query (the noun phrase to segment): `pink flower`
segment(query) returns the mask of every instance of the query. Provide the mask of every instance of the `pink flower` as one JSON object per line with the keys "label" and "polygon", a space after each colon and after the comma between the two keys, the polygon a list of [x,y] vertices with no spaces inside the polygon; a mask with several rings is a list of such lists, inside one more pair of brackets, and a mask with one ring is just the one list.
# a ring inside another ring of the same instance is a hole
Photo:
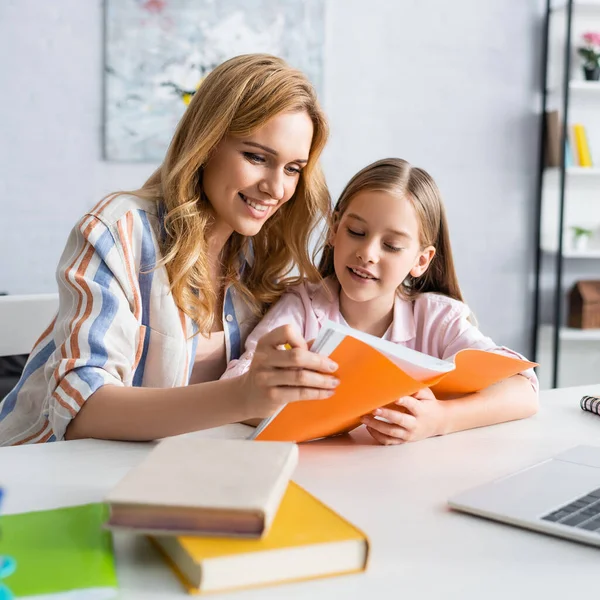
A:
{"label": "pink flower", "polygon": [[594,46],[600,46],[600,33],[596,32],[587,32],[582,35],[583,40],[589,45]]}
{"label": "pink flower", "polygon": [[159,14],[165,8],[166,4],[166,0],[146,0],[142,6],[146,10],[151,13]]}

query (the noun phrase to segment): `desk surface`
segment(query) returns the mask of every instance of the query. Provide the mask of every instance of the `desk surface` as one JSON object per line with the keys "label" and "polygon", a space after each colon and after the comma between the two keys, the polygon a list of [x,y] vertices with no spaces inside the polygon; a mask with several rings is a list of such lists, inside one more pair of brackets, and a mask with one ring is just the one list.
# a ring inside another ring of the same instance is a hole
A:
{"label": "desk surface", "polygon": [[[286,598],[369,598],[376,597],[490,599],[531,597],[548,599],[583,598],[596,594],[599,549],[450,511],[445,500],[455,493],[539,461],[580,443],[600,445],[600,417],[580,410],[578,402],[583,394],[600,393],[600,385],[542,392],[540,412],[531,419],[473,430],[396,447],[383,447],[372,444],[366,432],[359,430],[350,436],[300,445],[300,460],[294,479],[368,533],[373,548],[368,573],[218,595],[219,600]],[[118,480],[145,456],[153,445],[85,440],[0,449],[0,480],[7,490],[5,512],[10,513],[99,501]],[[144,538],[118,533],[115,543],[121,598],[141,600],[182,598],[186,595],[166,565]],[[233,425],[196,434],[208,437],[244,437],[249,429],[242,425]]]}

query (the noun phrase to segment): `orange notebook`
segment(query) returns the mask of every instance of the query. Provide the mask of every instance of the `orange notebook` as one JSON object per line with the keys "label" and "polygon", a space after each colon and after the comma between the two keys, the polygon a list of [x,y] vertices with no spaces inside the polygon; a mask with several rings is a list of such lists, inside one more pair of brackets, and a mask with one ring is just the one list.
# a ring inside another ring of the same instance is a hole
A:
{"label": "orange notebook", "polygon": [[336,373],[340,382],[335,394],[326,400],[294,402],[285,406],[277,413],[262,422],[250,438],[265,441],[307,441],[347,432],[360,425],[360,417],[403,396],[412,394],[425,387],[430,387],[437,397],[441,399],[477,391],[536,365],[535,363],[490,352],[469,349],[460,351],[452,361],[441,360],[333,322],[327,321],[313,345],[312,350],[332,358],[340,367]]}
{"label": "orange notebook", "polygon": [[323,577],[361,572],[366,569],[369,550],[368,538],[364,533],[333,510],[294,482],[290,481],[272,527],[265,537],[257,540],[226,538],[182,536],[159,536],[151,538],[165,556],[173,569],[190,593],[206,593],[248,588]]}

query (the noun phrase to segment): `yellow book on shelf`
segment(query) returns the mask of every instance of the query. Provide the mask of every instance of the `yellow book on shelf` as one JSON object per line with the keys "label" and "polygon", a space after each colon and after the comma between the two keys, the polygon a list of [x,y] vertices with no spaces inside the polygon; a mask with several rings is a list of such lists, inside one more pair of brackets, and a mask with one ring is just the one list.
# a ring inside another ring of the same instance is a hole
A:
{"label": "yellow book on shelf", "polygon": [[592,167],[591,153],[587,139],[585,128],[582,124],[574,124],[573,127],[574,135],[577,148],[577,152],[579,156],[579,162],[581,167]]}
{"label": "yellow book on shelf", "polygon": [[222,538],[187,536],[156,536],[151,538],[165,556],[190,593],[203,593],[254,587],[363,571],[366,567],[369,545],[366,535],[353,525],[294,482],[290,482],[270,531],[261,539]]}

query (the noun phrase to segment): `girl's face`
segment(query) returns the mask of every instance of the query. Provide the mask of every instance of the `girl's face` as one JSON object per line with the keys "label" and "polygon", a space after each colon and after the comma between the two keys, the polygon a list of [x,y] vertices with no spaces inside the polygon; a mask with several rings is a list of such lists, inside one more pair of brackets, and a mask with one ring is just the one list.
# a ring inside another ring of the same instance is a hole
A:
{"label": "girl's face", "polygon": [[313,124],[308,114],[303,111],[281,113],[272,118],[263,126],[247,137],[226,136],[218,145],[205,166],[203,177],[203,189],[216,214],[216,222],[212,232],[226,239],[234,231],[246,236],[255,236],[266,221],[286,202],[293,196],[300,178],[300,172],[307,162],[313,137]]}
{"label": "girl's face", "polygon": [[409,274],[417,277],[424,273],[435,253],[435,249],[431,246],[422,250],[420,242],[420,229],[418,219],[412,204],[407,200],[382,191],[362,191],[352,198],[333,235],[335,273],[341,286],[341,307],[349,302],[358,303],[370,302],[379,307],[392,308],[397,288]]}

